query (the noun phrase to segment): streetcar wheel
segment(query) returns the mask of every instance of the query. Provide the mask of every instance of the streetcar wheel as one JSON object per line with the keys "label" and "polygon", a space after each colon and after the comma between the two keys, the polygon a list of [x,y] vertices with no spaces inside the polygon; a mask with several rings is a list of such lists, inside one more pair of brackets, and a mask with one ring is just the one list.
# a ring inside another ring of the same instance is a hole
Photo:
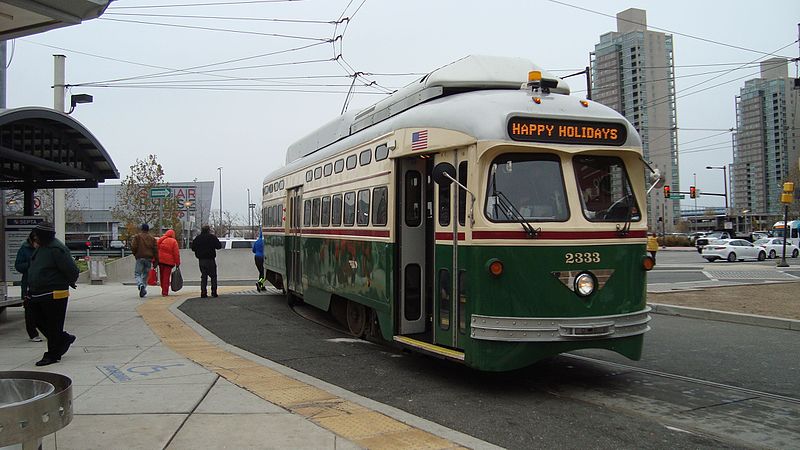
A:
{"label": "streetcar wheel", "polygon": [[775,250],[770,250],[769,254],[769,258],[771,259],[775,259],[776,258],[776,254]]}
{"label": "streetcar wheel", "polygon": [[727,260],[729,262],[735,262],[737,259],[736,254],[733,252],[732,252],[728,255]]}
{"label": "streetcar wheel", "polygon": [[287,304],[290,306],[294,306],[300,304],[301,302],[299,298],[291,291],[287,288],[285,292],[286,294]]}
{"label": "streetcar wheel", "polygon": [[800,251],[798,249],[794,249],[791,256],[793,258],[797,258]]}
{"label": "streetcar wheel", "polygon": [[365,306],[361,304],[351,301],[347,301],[347,325],[349,330],[352,335],[360,338],[364,336],[367,325],[367,310]]}
{"label": "streetcar wheel", "polygon": [[763,252],[759,252],[758,257],[758,261],[764,261],[766,258],[766,256],[765,252],[761,251]]}

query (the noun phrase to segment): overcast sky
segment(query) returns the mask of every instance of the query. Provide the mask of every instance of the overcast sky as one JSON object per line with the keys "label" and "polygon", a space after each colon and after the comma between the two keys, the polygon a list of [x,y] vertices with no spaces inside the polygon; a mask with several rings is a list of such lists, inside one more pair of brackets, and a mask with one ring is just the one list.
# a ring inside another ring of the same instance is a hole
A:
{"label": "overcast sky", "polygon": [[[223,208],[246,218],[248,187],[252,203],[260,203],[260,185],[265,175],[284,164],[285,147],[341,113],[353,71],[371,73],[366,80],[377,82],[373,87],[358,86],[347,109],[356,110],[375,102],[424,73],[470,54],[525,57],[561,76],[583,69],[600,35],[616,29],[615,14],[630,7],[646,9],[648,25],[674,34],[681,183],[685,191],[696,176],[698,189],[722,193],[722,173],[704,167],[732,162],[731,135],[724,131],[735,126],[735,98],[746,79],[757,77],[756,62],[770,53],[796,58],[800,1],[676,1],[416,0],[312,0],[290,1],[159,0],[117,0],[99,19],[9,42],[8,107],[53,106],[53,54],[66,54],[66,81],[72,92],[93,94],[94,104],[79,105],[72,116],[86,126],[106,148],[124,179],[135,160],[156,153],[171,182],[220,180],[217,168],[222,166]],[[568,79],[575,95],[585,96],[585,79],[578,77]],[[723,205],[722,197],[698,198],[697,205]],[[351,21],[333,25],[341,17],[351,17]],[[789,69],[790,76],[798,76],[793,62]],[[327,41],[342,34],[335,45]],[[220,203],[215,190],[213,208]]]}

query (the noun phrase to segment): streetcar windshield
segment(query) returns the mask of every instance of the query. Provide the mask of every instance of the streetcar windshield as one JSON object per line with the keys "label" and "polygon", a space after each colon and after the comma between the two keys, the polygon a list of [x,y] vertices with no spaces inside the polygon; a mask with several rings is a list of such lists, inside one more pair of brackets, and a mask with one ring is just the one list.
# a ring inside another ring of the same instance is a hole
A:
{"label": "streetcar windshield", "polygon": [[624,165],[620,158],[607,156],[576,156],[573,161],[577,182],[579,186],[583,213],[586,218],[591,221],[637,221],[642,218]]}
{"label": "streetcar windshield", "polygon": [[[496,158],[490,166],[485,214],[493,222],[515,222],[520,219],[514,217],[518,211],[519,216],[528,221],[564,221],[568,219],[569,213],[564,186],[560,160],[556,155],[540,154],[504,154]],[[511,207],[503,207],[504,202],[510,203]]]}

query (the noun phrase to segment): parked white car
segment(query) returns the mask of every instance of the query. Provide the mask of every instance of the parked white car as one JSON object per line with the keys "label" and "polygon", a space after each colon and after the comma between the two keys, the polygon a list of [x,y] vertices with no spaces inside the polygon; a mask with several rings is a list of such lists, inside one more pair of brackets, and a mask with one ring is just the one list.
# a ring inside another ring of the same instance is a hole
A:
{"label": "parked white car", "polygon": [[708,243],[702,250],[702,257],[711,262],[715,261],[718,259],[724,259],[730,262],[746,259],[755,259],[762,261],[766,259],[767,253],[765,249],[761,247],[742,239],[720,239]]}
{"label": "parked white car", "polygon": [[[765,239],[760,239],[754,242],[754,245],[758,246],[764,249],[767,253],[768,258],[773,259],[782,255],[783,249],[783,238],[763,238]],[[788,242],[786,244],[786,255],[796,259],[800,253],[800,249],[796,246]]]}
{"label": "parked white car", "polygon": [[256,239],[231,238],[219,238],[222,245],[222,249],[235,249],[244,248],[251,249]]}

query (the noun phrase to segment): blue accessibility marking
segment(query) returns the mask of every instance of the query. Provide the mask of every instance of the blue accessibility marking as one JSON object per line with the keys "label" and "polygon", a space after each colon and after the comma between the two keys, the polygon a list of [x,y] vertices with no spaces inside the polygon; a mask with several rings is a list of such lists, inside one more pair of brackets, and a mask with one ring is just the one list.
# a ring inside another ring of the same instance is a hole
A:
{"label": "blue accessibility marking", "polygon": [[124,369],[114,365],[109,365],[97,366],[98,369],[115,382],[124,382],[131,381],[135,378],[142,377],[146,377],[161,372],[165,371],[172,367],[180,367],[186,365],[182,363],[178,363],[174,364],[155,365],[151,364],[132,366]]}

